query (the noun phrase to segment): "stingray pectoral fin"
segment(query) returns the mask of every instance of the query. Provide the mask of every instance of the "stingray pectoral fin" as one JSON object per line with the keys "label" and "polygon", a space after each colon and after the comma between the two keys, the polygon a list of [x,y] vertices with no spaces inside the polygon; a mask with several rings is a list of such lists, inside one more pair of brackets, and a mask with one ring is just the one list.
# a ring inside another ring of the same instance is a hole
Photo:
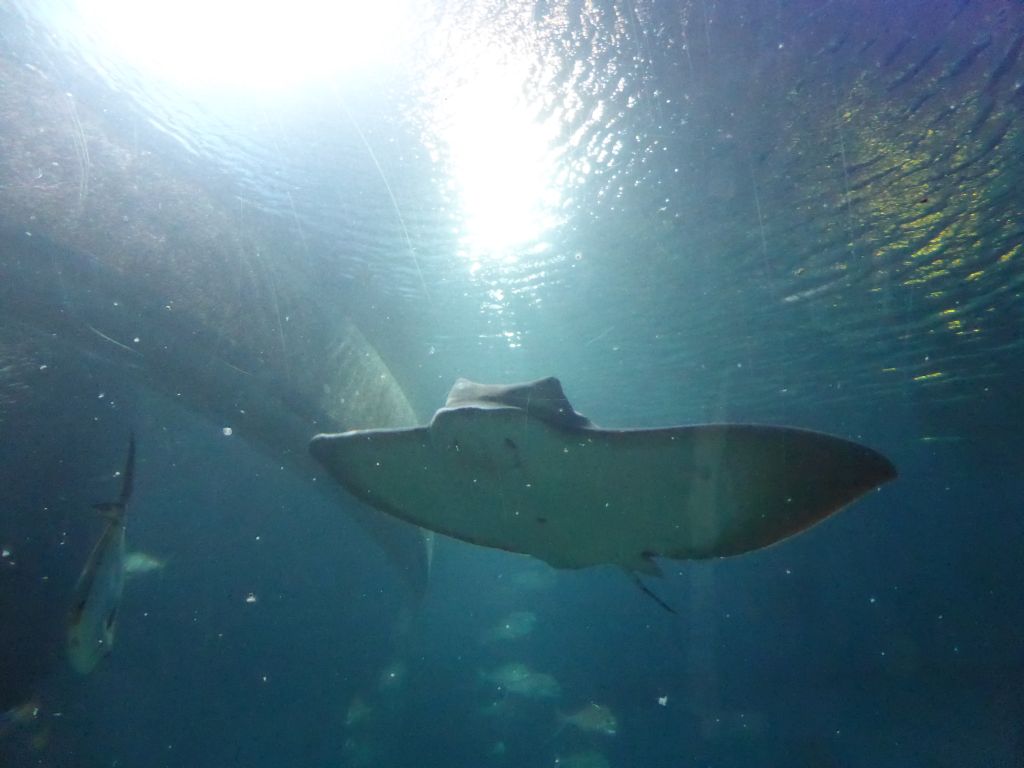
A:
{"label": "stingray pectoral fin", "polygon": [[311,445],[312,454],[353,494],[379,509],[426,528],[474,543],[534,555],[559,568],[577,568],[609,562],[637,571],[653,557],[704,558],[738,554],[773,544],[813,525],[897,474],[885,457],[861,445],[824,434],[789,428],[742,425],[708,425],[647,430],[612,430],[568,427],[555,420],[532,419],[520,408],[488,405],[441,409],[429,426],[405,430],[374,430],[316,436]]}
{"label": "stingray pectoral fin", "polygon": [[[869,491],[896,477],[896,469],[884,456],[860,444],[826,434],[794,428],[724,424],[612,433],[608,436],[621,452],[647,456],[633,471],[640,484],[657,490],[638,492],[643,500],[636,506],[651,545],[644,551],[654,555],[675,558],[719,557],[738,554],[766,547],[803,531],[836,512]],[[667,515],[657,511],[664,507],[672,509]]]}
{"label": "stingray pectoral fin", "polygon": [[425,487],[430,484],[425,476],[431,470],[436,458],[430,449],[429,430],[425,427],[406,429],[357,430],[338,434],[318,434],[310,442],[310,452],[328,471],[330,475],[353,495],[373,507],[411,522],[418,522],[402,509],[409,502],[401,490],[412,485]]}

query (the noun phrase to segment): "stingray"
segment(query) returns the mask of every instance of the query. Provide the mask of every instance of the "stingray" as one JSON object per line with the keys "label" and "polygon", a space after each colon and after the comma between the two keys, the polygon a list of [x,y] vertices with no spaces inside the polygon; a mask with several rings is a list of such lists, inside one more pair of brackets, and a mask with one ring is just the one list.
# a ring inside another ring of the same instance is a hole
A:
{"label": "stingray", "polygon": [[354,496],[382,511],[422,527],[475,544],[531,555],[557,568],[574,569],[603,564],[616,564],[635,574],[661,574],[654,558],[695,559],[737,555],[766,547],[801,532],[896,476],[892,462],[870,448],[832,435],[789,427],[740,424],[714,424],[644,429],[602,429],[574,410],[555,377],[521,384],[489,385],[459,379],[429,425],[410,429],[372,429],[314,436],[310,446],[313,456]]}

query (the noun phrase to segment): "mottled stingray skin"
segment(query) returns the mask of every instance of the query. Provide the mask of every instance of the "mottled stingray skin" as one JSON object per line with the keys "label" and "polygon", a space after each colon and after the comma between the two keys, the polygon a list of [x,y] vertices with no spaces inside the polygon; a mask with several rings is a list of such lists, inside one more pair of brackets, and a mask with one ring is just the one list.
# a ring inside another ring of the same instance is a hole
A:
{"label": "mottled stingray skin", "polygon": [[410,429],[361,430],[314,437],[310,452],[353,495],[380,510],[433,531],[481,545],[532,555],[560,569],[612,563],[642,573],[658,573],[653,557],[685,559],[736,555],[771,545],[804,530],[896,476],[896,469],[884,456],[862,445],[826,434],[794,428],[737,424],[717,424],[646,429],[611,430],[599,428],[573,409],[555,377],[518,385],[486,385],[459,379],[429,425]]}

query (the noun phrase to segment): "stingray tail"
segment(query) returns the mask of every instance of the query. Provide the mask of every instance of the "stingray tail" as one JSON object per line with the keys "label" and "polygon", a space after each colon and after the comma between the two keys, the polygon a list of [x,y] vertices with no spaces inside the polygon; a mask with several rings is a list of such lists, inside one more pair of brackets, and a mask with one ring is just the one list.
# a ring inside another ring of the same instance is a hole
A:
{"label": "stingray tail", "polygon": [[671,614],[676,615],[677,611],[664,601],[642,582],[638,574],[634,572],[629,572],[629,576],[637,588],[656,603],[663,609]]}

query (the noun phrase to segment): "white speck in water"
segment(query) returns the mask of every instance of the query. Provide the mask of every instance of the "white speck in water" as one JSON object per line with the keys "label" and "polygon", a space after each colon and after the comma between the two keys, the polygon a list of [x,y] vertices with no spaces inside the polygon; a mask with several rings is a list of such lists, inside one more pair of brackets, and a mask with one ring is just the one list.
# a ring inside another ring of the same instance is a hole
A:
{"label": "white speck in water", "polygon": [[222,434],[227,437],[231,436],[233,433],[233,429],[230,427],[226,427],[222,428]]}
{"label": "white speck in water", "polygon": [[4,548],[1,552],[0,550],[0,556],[5,559],[10,557],[12,553],[9,549]]}
{"label": "white speck in water", "polygon": [[257,597],[253,592],[249,592],[244,601],[248,604],[253,604],[257,602]]}

